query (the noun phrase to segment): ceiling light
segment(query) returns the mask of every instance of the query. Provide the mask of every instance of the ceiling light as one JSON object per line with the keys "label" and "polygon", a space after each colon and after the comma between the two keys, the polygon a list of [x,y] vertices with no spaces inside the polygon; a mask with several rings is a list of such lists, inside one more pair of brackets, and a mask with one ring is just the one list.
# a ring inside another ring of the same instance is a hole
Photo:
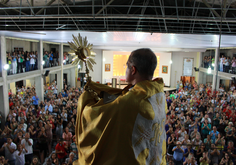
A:
{"label": "ceiling light", "polygon": [[211,74],[211,67],[209,67],[207,71],[208,74]]}
{"label": "ceiling light", "polygon": [[55,29],[58,30],[66,26],[67,25],[63,25],[57,28]]}
{"label": "ceiling light", "polygon": [[5,70],[8,70],[9,68],[9,64],[5,64],[4,67]]}

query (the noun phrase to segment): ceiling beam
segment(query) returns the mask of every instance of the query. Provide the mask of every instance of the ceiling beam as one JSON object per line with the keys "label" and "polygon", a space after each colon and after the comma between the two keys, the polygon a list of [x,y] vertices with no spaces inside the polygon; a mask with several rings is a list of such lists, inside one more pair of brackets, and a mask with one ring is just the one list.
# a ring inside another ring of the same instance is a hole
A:
{"label": "ceiling beam", "polygon": [[62,2],[68,5],[74,4],[70,1],[72,0],[61,0]]}
{"label": "ceiling beam", "polygon": [[110,0],[105,6],[96,13],[96,15],[98,15],[111,4],[114,0]]}
{"label": "ceiling beam", "polygon": [[8,0],[6,0],[2,3],[6,4],[10,1]]}
{"label": "ceiling beam", "polygon": [[[41,14],[45,8],[41,8],[36,14],[37,15]],[[49,6],[57,0],[52,0],[45,5],[48,6]]]}
{"label": "ceiling beam", "polygon": [[[24,15],[29,15],[16,9],[11,9],[13,10]],[[5,4],[0,2],[0,5],[4,7],[8,7],[6,8],[11,7]],[[3,8],[3,10],[7,10],[5,9]]]}
{"label": "ceiling beam", "polygon": [[209,9],[210,10],[218,17],[220,18],[221,16],[213,9],[211,9],[211,6],[205,1],[207,0],[202,0],[202,1]]}
{"label": "ceiling beam", "polygon": [[[135,15],[113,14],[115,15],[99,16],[94,17],[97,19],[102,19],[106,18],[113,19],[147,19],[154,20],[152,19],[169,20],[177,20],[177,17],[173,16],[165,15],[163,18],[162,16],[150,15],[140,16],[139,14]],[[91,15],[82,15],[78,14],[70,16],[63,14],[59,15],[45,15],[33,16],[31,15],[21,16],[21,19],[43,19],[43,18],[48,19],[65,18],[63,19],[72,18],[89,19],[93,19],[93,16]],[[219,22],[222,20],[215,18],[216,19],[201,17],[194,18],[190,17],[185,17],[181,16],[180,15],[179,20],[192,21],[197,21],[208,22],[206,21],[213,22]],[[0,19],[4,19],[8,20],[9,19],[19,19],[19,15],[7,15],[9,16],[4,15],[0,15]],[[236,19],[223,19],[222,22],[235,23],[236,21]]]}
{"label": "ceiling beam", "polygon": [[31,7],[32,4],[33,7],[33,0],[31,0],[31,4],[31,5],[30,5],[29,0],[27,0],[27,2],[31,10],[31,14],[34,15],[35,15],[35,14],[32,8]]}
{"label": "ceiling beam", "polygon": [[[143,16],[145,12],[147,7],[143,7],[141,11],[141,16]],[[145,0],[144,0],[143,5],[146,6],[149,4],[149,0],[146,0],[146,3]],[[138,20],[136,31],[138,31],[138,28],[140,24],[141,20],[140,18],[139,21]]]}

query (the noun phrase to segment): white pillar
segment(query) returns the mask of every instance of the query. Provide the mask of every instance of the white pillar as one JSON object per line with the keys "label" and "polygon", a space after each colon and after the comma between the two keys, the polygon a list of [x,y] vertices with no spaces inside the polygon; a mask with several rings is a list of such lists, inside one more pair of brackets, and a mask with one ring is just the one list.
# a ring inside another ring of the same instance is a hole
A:
{"label": "white pillar", "polygon": [[63,71],[58,71],[57,74],[57,84],[58,92],[62,92],[61,91],[63,88],[63,76],[61,76],[61,72]]}
{"label": "white pillar", "polygon": [[60,93],[62,88],[63,90],[63,43],[61,43],[59,47],[59,65],[61,66],[60,77],[58,73],[57,75],[57,79],[58,85],[57,85]]}
{"label": "white pillar", "polygon": [[220,78],[219,77],[217,74],[218,67],[219,55],[219,48],[216,48],[215,51],[215,59],[214,68],[213,79],[212,88],[212,92],[218,89],[219,89],[219,82],[218,82]]}
{"label": "white pillar", "polygon": [[41,76],[37,76],[39,77],[35,77],[35,85],[36,95],[38,96],[39,100],[39,101],[43,101],[44,99],[44,95],[43,84],[44,86],[43,77]]}
{"label": "white pillar", "polygon": [[41,75],[39,77],[35,77],[35,85],[36,95],[38,96],[39,100],[39,101],[43,101],[44,99],[44,80],[42,75],[44,74],[43,71],[43,67],[42,63],[43,59],[43,42],[41,39],[38,44],[38,67],[41,72]]}
{"label": "white pillar", "polygon": [[74,67],[70,69],[70,76],[71,80],[70,81],[70,85],[71,87],[75,87],[76,85],[75,86],[76,80],[76,74],[75,67]]}
{"label": "white pillar", "polygon": [[3,119],[3,123],[4,123],[6,118],[9,113],[9,103],[8,90],[7,75],[7,71],[3,69],[4,65],[6,65],[6,40],[4,36],[1,36],[0,44],[1,54],[1,67],[0,72],[1,70],[3,81],[3,85],[0,89],[0,94],[2,95],[1,98],[0,102],[1,108],[1,112]]}

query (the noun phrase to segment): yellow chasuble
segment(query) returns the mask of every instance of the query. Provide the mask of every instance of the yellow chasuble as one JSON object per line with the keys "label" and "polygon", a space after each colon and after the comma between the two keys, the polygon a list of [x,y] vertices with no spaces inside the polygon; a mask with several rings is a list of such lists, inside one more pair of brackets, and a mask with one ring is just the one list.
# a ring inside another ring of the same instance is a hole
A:
{"label": "yellow chasuble", "polygon": [[100,95],[103,91],[109,94],[108,98],[115,95],[118,97],[106,105],[103,98],[98,101],[97,102],[87,90],[79,97],[78,105],[76,127],[76,140],[78,151],[78,155],[79,159],[73,165],[89,165],[93,164],[98,165],[155,165],[166,164],[165,156],[166,154],[166,134],[165,130],[166,108],[165,95],[163,89],[164,85],[162,79],[148,80],[137,83],[133,88],[129,89],[125,88],[124,90],[109,87],[105,85],[95,83],[91,81],[85,85]]}

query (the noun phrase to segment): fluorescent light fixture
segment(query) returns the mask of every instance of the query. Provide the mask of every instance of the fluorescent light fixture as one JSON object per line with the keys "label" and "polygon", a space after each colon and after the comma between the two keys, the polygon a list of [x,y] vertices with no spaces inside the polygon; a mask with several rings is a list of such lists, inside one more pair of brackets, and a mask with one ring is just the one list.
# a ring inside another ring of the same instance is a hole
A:
{"label": "fluorescent light fixture", "polygon": [[5,64],[4,66],[4,70],[8,70],[9,68],[9,64]]}
{"label": "fluorescent light fixture", "polygon": [[207,71],[208,74],[212,73],[211,72],[211,68],[209,67]]}
{"label": "fluorescent light fixture", "polygon": [[42,61],[42,65],[46,64],[45,63],[45,61]]}
{"label": "fluorescent light fixture", "polygon": [[63,25],[57,28],[55,29],[58,30],[66,26],[67,25]]}
{"label": "fluorescent light fixture", "polygon": [[6,24],[5,26],[10,26]]}

